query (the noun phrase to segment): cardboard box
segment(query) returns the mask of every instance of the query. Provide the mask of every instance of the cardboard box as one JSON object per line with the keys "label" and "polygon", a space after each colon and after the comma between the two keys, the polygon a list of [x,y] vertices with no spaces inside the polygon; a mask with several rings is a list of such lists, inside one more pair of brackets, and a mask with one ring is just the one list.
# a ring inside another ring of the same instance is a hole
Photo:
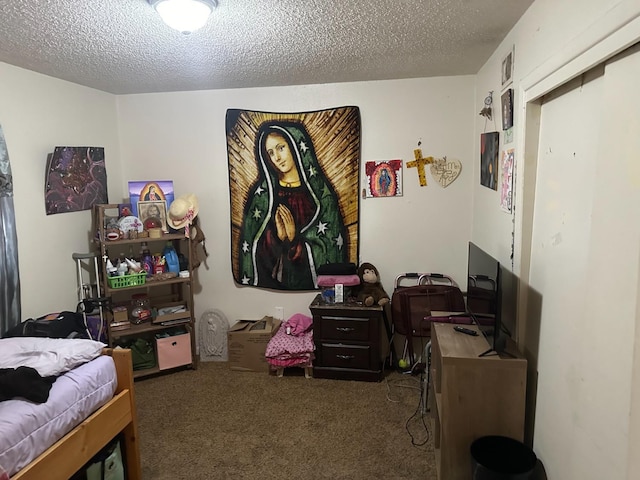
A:
{"label": "cardboard box", "polygon": [[112,310],[113,314],[113,322],[117,323],[120,322],[128,322],[129,320],[128,311],[126,306],[114,306]]}
{"label": "cardboard box", "polygon": [[228,352],[230,368],[237,371],[248,371],[269,372],[269,365],[266,360],[265,353],[267,345],[272,336],[278,331],[281,321],[270,316],[266,316],[259,320],[240,320],[229,329],[228,334]]}

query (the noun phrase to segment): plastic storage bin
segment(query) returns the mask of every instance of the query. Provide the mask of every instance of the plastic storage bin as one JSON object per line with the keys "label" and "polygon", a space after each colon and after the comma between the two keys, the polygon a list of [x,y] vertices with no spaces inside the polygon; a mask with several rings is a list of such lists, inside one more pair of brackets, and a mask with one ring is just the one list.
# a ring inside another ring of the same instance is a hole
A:
{"label": "plastic storage bin", "polygon": [[537,462],[537,458],[534,452],[524,444],[514,439],[503,436],[485,436],[477,439],[472,443],[470,448],[472,468],[472,480],[531,480]]}
{"label": "plastic storage bin", "polygon": [[159,338],[159,335],[156,335],[156,346],[158,358],[158,366],[160,370],[191,364],[192,360],[191,351],[191,341],[190,332],[180,333]]}
{"label": "plastic storage bin", "polygon": [[122,288],[132,286],[136,286],[145,284],[147,275],[146,272],[136,274],[108,277],[109,287],[113,289]]}

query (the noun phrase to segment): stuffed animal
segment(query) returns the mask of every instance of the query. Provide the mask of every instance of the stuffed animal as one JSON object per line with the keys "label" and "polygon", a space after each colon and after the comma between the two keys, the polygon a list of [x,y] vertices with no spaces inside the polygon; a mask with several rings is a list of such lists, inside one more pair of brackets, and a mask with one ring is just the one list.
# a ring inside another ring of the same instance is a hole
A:
{"label": "stuffed animal", "polygon": [[357,296],[357,300],[367,306],[378,305],[382,306],[386,304],[390,301],[389,297],[381,284],[378,271],[376,267],[370,263],[362,263],[358,269],[358,275],[360,278],[360,285]]}

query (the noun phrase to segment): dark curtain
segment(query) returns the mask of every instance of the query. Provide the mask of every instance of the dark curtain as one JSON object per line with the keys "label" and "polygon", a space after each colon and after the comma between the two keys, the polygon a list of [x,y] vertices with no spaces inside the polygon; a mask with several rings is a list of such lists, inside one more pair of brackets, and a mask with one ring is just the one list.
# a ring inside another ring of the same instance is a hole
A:
{"label": "dark curtain", "polygon": [[13,185],[8,152],[1,126],[0,128],[0,223],[2,227],[0,238],[0,335],[4,335],[7,331],[21,322],[20,297],[20,287],[18,263],[18,250],[13,197]]}

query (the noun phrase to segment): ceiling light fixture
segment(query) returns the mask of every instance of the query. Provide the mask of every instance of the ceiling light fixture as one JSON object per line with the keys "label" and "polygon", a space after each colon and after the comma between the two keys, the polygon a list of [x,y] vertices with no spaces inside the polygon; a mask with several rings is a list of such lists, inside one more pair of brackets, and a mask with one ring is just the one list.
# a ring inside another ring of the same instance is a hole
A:
{"label": "ceiling light fixture", "polygon": [[210,14],[217,5],[217,0],[148,0],[149,4],[153,6],[165,23],[172,28],[177,30],[185,34],[189,34],[194,31],[204,26]]}

